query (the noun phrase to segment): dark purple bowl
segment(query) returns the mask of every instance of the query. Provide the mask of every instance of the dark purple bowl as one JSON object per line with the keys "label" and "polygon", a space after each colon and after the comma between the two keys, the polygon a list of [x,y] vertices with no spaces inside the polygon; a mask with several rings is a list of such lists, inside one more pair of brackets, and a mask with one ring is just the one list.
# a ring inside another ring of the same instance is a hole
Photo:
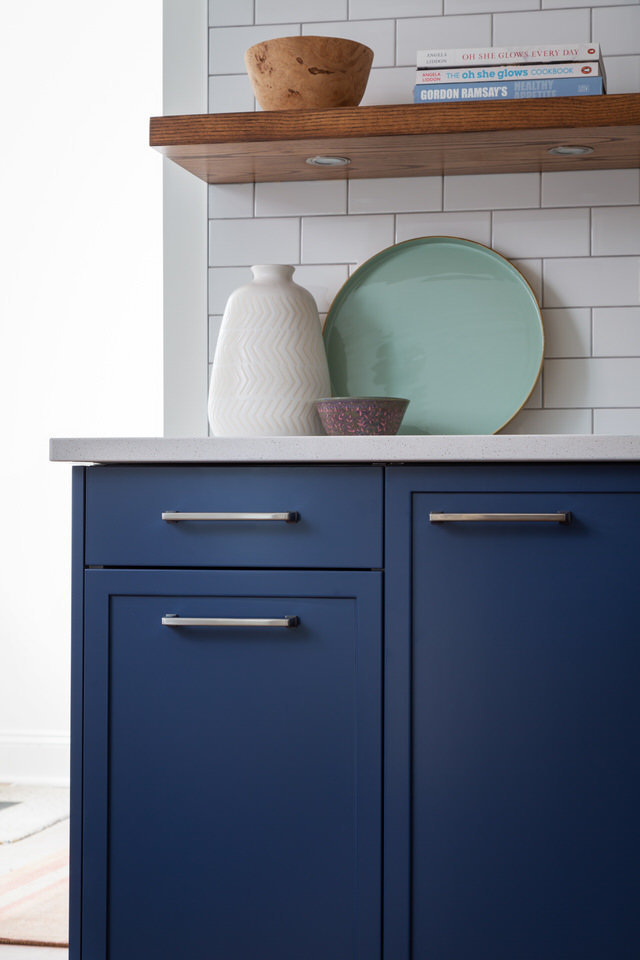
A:
{"label": "dark purple bowl", "polygon": [[337,397],[318,399],[315,404],[326,434],[355,436],[360,435],[393,435],[397,433],[409,402],[407,399],[391,397]]}

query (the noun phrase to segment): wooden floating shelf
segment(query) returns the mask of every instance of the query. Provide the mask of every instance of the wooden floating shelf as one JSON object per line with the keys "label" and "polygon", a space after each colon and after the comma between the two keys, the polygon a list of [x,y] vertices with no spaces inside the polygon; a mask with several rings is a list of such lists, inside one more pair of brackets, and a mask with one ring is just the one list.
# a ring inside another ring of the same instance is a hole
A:
{"label": "wooden floating shelf", "polygon": [[[432,175],[625,168],[640,167],[640,94],[611,95],[446,104],[404,104],[318,110],[299,110],[158,117],[150,121],[150,144],[159,151],[207,183],[227,183],[403,177]],[[350,165],[334,168],[310,166],[305,160],[316,155],[348,157]],[[557,145],[591,147],[594,152],[580,156],[556,156],[547,151]]]}

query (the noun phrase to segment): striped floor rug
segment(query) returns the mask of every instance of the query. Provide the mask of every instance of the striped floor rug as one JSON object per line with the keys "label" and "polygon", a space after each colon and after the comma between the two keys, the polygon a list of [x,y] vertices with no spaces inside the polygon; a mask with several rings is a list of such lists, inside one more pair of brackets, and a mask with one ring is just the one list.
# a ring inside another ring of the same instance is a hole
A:
{"label": "striped floor rug", "polygon": [[0,943],[9,943],[66,947],[68,943],[68,849],[63,849],[23,865],[0,877]]}

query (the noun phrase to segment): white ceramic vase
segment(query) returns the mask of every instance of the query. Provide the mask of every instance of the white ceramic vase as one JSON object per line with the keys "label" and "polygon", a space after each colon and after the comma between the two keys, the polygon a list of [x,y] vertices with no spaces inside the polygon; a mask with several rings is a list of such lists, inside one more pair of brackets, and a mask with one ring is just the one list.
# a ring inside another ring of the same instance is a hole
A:
{"label": "white ceramic vase", "polygon": [[251,267],[255,279],[232,293],[226,305],[215,354],[209,392],[208,415],[213,434],[220,436],[255,436],[311,435],[323,433],[313,401],[330,395],[330,380],[316,303],[310,293],[292,280],[294,267],[285,265],[261,265]]}

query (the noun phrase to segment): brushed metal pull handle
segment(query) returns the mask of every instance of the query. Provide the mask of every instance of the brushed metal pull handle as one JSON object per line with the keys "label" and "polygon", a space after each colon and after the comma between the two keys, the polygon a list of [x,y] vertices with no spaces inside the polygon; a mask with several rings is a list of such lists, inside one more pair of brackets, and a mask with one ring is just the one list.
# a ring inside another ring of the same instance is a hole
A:
{"label": "brushed metal pull handle", "polygon": [[298,616],[279,618],[226,618],[204,617],[183,617],[173,614],[166,614],[161,621],[162,625],[169,626],[191,627],[195,626],[232,627],[281,627],[290,628],[298,626],[300,622]]}
{"label": "brushed metal pull handle", "polygon": [[539,513],[444,513],[430,512],[428,520],[432,523],[455,522],[546,522],[569,523],[571,518],[571,512]]}
{"label": "brushed metal pull handle", "polygon": [[164,511],[161,516],[162,520],[171,523],[186,521],[283,521],[289,523],[297,523],[301,517],[295,511],[276,513],[248,512],[194,512]]}

